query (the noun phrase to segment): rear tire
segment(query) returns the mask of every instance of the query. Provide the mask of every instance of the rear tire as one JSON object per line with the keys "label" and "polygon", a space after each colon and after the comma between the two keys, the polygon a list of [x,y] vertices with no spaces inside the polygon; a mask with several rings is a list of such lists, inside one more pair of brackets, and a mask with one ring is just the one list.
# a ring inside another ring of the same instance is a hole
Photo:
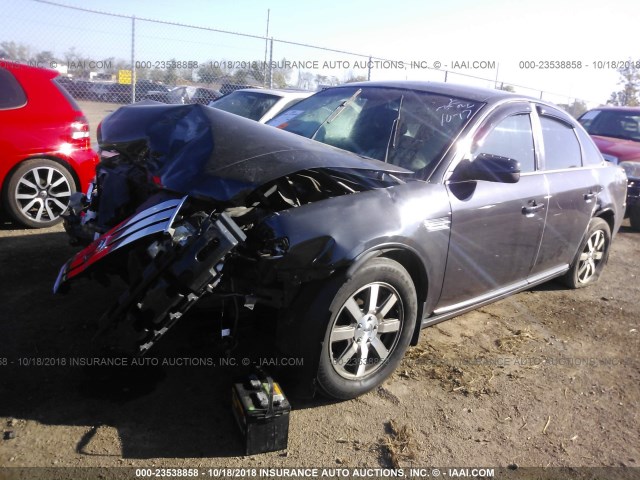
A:
{"label": "rear tire", "polygon": [[67,209],[72,194],[76,192],[76,186],[73,177],[67,168],[55,161],[47,159],[34,159],[23,162],[12,174],[5,186],[3,193],[3,201],[10,216],[17,222],[27,227],[36,228],[44,228],[52,226],[62,221],[61,214]]}
{"label": "rear tire", "polygon": [[593,218],[590,222],[586,235],[581,243],[576,256],[569,270],[562,278],[563,283],[573,289],[582,288],[594,283],[597,281],[608,259],[609,252],[611,241],[611,235],[610,228],[607,222],[600,218]]}

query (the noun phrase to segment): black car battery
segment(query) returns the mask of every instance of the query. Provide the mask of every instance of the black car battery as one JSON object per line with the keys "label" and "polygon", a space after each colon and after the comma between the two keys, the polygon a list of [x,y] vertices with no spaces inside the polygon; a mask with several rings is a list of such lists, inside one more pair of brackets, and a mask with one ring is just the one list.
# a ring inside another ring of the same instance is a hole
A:
{"label": "black car battery", "polygon": [[289,417],[291,408],[278,383],[266,374],[257,375],[252,373],[246,380],[234,384],[232,390],[232,409],[244,439],[245,447],[245,455],[249,455],[286,449],[288,442]]}

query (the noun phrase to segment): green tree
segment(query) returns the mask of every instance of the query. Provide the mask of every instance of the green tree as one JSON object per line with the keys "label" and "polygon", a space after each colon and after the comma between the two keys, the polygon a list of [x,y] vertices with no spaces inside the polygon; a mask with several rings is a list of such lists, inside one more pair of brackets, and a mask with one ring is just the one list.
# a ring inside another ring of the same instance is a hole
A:
{"label": "green tree", "polygon": [[286,59],[284,56],[281,61],[276,63],[278,64],[267,69],[265,73],[266,77],[263,82],[269,88],[269,78],[271,81],[271,86],[274,88],[286,88],[288,85],[289,78],[292,72],[292,69],[278,66],[279,65],[286,65]]}
{"label": "green tree", "polygon": [[169,65],[165,71],[163,77],[162,75],[162,80],[165,84],[170,85],[176,85],[179,78],[178,70],[175,65],[176,62],[175,57],[169,61]]}
{"label": "green tree", "polygon": [[[164,81],[166,72],[164,70],[156,68],[151,69],[146,69],[142,70],[142,69],[138,70],[137,81],[144,79],[152,81],[156,83],[161,83]],[[143,72],[144,77],[140,76],[138,72]]]}
{"label": "green tree", "polygon": [[612,105],[621,106],[640,106],[640,69],[638,69],[633,61],[629,60],[626,64],[617,70],[620,76],[619,85],[622,85],[622,90],[612,93],[607,103]]}
{"label": "green tree", "polygon": [[259,85],[263,83],[263,76],[262,72],[259,73],[259,77],[257,78],[253,75],[253,71],[250,69],[236,69],[232,76],[233,83],[240,84],[254,84]]}
{"label": "green tree", "polygon": [[192,83],[194,78],[194,74],[195,70],[192,68],[183,68],[178,70],[179,82],[180,83]]}
{"label": "green tree", "polygon": [[329,76],[318,74],[316,74],[315,79],[317,87],[335,86],[341,84],[340,80],[337,77],[333,76]]}
{"label": "green tree", "polygon": [[575,99],[573,103],[565,104],[556,104],[561,108],[567,112],[575,118],[577,118],[587,111],[588,109],[587,105],[581,100]]}
{"label": "green tree", "polygon": [[202,83],[210,84],[218,82],[227,74],[218,64],[218,62],[211,60],[212,61],[201,62],[198,69],[197,74],[198,81]]}
{"label": "green tree", "polygon": [[273,88],[287,88],[288,84],[288,78],[290,73],[290,69],[273,69],[272,74],[272,84]]}

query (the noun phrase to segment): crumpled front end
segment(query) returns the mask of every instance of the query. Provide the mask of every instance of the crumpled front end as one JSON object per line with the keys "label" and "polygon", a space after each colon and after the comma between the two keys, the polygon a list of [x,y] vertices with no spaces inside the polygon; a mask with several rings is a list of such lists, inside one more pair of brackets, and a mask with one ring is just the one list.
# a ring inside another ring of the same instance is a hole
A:
{"label": "crumpled front end", "polygon": [[100,323],[104,330],[124,319],[130,320],[136,331],[134,350],[143,355],[179,319],[204,295],[212,291],[220,281],[225,260],[237,246],[246,240],[245,234],[226,213],[206,215],[202,214],[190,215],[183,208],[189,197],[180,198],[163,201],[141,211],[103,235],[68,261],[61,269],[54,287],[54,292],[66,289],[70,281],[81,274],[100,273],[101,261],[108,255],[116,256],[115,263],[128,271],[122,273],[128,280],[130,287],[102,317]]}
{"label": "crumpled front end", "polygon": [[[287,211],[344,197],[405,184],[399,176],[407,172],[399,167],[368,159],[229,114],[200,106],[161,106],[153,104],[123,107],[105,120],[100,129],[101,161],[93,187],[85,197],[75,199],[65,225],[73,240],[88,245],[62,267],[53,291],[64,291],[78,276],[91,276],[100,281],[117,274],[130,286],[100,320],[104,328],[125,322],[135,329],[134,347],[141,355],[204,295],[252,299],[279,307],[284,306],[290,301],[296,286],[312,279],[329,276],[337,266],[318,258],[334,250],[335,239],[319,233],[304,244],[290,245],[286,235],[276,235],[268,220]],[[290,278],[294,271],[303,272],[301,276]]]}

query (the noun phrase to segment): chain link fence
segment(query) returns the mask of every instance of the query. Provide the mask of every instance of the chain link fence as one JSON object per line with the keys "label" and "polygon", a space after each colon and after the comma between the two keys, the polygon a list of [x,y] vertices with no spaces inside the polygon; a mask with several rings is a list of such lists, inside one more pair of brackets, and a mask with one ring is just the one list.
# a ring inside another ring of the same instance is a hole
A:
{"label": "chain link fence", "polygon": [[[314,91],[324,87],[357,80],[428,80],[460,83],[509,90],[557,103],[576,116],[586,109],[586,101],[509,83],[498,78],[499,64],[487,61],[482,67],[488,78],[446,70],[439,63],[401,59],[394,60],[278,39],[194,25],[186,25],[168,21],[140,18],[59,4],[48,0],[3,0],[3,16],[0,20],[0,58],[59,70],[65,87],[77,100],[123,104],[148,98],[167,103],[207,103],[238,88],[292,88]],[[20,13],[27,1],[33,12],[27,16]]]}

